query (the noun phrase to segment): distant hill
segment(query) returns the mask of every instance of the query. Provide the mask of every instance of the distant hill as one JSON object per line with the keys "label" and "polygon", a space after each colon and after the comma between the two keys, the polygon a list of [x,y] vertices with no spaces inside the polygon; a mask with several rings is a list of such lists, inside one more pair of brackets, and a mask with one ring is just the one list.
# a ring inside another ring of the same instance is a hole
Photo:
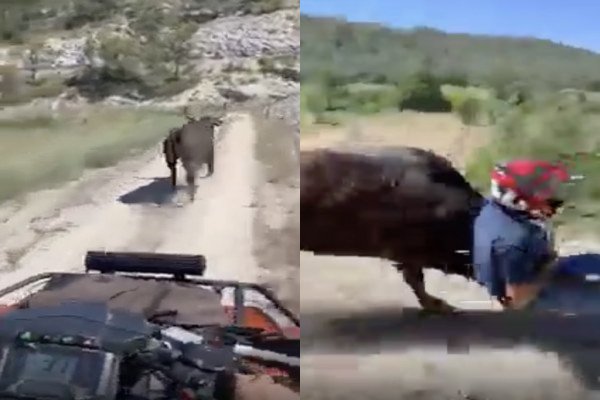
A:
{"label": "distant hill", "polygon": [[428,28],[405,30],[387,28],[377,24],[353,23],[338,19],[301,15],[301,48],[302,60],[301,77],[303,81],[309,81],[327,71],[338,77],[350,77],[357,81],[369,81],[377,83],[400,82],[416,72],[426,70],[436,75],[465,79],[470,83],[495,86],[520,81],[531,85],[552,88],[582,88],[598,90],[600,85],[600,54],[556,43],[546,40],[461,34],[451,34]]}
{"label": "distant hill", "polygon": [[[125,17],[130,20],[134,20],[139,17],[142,10],[151,8],[170,9],[178,9],[182,20],[188,21],[192,20],[201,23],[220,17],[230,15],[259,14],[272,12],[279,9],[297,7],[298,0],[0,0],[0,42],[19,43],[28,41],[32,35],[52,35],[57,32],[63,33],[89,24],[101,25]],[[163,21],[154,21],[156,25],[161,26]]]}

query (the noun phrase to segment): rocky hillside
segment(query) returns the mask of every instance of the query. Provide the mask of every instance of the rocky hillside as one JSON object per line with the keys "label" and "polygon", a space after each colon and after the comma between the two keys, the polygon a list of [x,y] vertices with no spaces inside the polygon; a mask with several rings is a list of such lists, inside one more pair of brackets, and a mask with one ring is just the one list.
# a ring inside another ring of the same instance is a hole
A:
{"label": "rocky hillside", "polygon": [[[49,2],[55,8],[47,8],[45,19],[34,13],[28,19],[38,18],[45,23],[21,33],[18,40],[3,34],[5,40],[0,42],[0,106],[8,108],[36,103],[48,103],[53,109],[70,102],[98,102],[127,105],[153,105],[172,108],[191,102],[203,105],[279,99],[296,104],[299,90],[299,63],[300,41],[298,1],[250,0],[205,1],[199,0],[129,0],[118,2],[97,0],[114,8],[112,12],[104,11],[103,19],[80,10],[79,19],[73,19],[74,8],[94,5],[87,0]],[[14,15],[26,13],[25,6],[0,5]],[[293,110],[278,113],[294,119]],[[29,0],[18,4],[41,3]]]}

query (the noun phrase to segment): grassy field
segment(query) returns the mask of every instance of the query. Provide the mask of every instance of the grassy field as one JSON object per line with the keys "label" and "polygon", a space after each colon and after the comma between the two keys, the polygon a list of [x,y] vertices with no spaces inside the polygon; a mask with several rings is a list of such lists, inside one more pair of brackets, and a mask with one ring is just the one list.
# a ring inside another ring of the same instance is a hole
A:
{"label": "grassy field", "polygon": [[7,200],[31,190],[42,188],[79,177],[86,168],[96,168],[109,166],[139,150],[145,149],[157,143],[170,128],[182,122],[181,117],[174,114],[152,110],[132,110],[103,107],[88,107],[74,112],[65,112],[55,116],[45,113],[27,116],[14,115],[10,118],[0,119],[0,201]]}
{"label": "grassy field", "polygon": [[323,124],[310,124],[302,131],[301,146],[304,149],[324,147],[337,147],[349,145],[372,146],[412,146],[431,149],[437,153],[446,155],[460,168],[464,168],[466,160],[478,149],[486,144],[490,136],[490,129],[486,127],[476,127],[464,125],[457,116],[449,113],[421,113],[409,111],[402,112],[389,112],[365,116],[346,114],[337,114],[339,125],[334,126]]}

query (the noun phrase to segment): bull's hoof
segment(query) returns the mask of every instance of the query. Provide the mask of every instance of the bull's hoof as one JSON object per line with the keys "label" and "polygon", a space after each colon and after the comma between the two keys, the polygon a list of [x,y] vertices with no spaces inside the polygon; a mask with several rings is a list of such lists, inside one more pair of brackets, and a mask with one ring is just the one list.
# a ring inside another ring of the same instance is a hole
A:
{"label": "bull's hoof", "polygon": [[188,189],[188,197],[190,202],[194,202],[196,197],[196,189],[194,188],[190,188],[192,189]]}
{"label": "bull's hoof", "polygon": [[429,315],[446,315],[455,314],[459,313],[459,310],[444,301],[440,299],[433,298],[428,300],[425,304],[422,304],[422,308],[418,314],[426,316]]}

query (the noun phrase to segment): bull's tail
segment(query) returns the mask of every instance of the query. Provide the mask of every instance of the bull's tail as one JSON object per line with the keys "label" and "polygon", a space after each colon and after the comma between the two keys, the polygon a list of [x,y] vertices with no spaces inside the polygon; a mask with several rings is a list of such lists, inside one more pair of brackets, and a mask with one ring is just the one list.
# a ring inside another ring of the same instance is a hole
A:
{"label": "bull's tail", "polygon": [[206,162],[207,162],[208,170],[208,175],[206,176],[212,176],[214,172],[214,150],[212,147],[208,152]]}
{"label": "bull's tail", "polygon": [[175,189],[177,184],[177,169],[176,164],[172,163],[174,164],[169,164],[170,173],[171,183],[172,188]]}
{"label": "bull's tail", "polygon": [[186,181],[188,189],[188,193],[191,201],[194,201],[196,192],[197,190],[196,181],[196,177],[198,168],[194,165],[187,165],[185,166],[186,174]]}
{"label": "bull's tail", "polygon": [[175,144],[173,139],[170,137],[163,141],[163,152],[165,159],[166,163],[170,166],[170,165],[174,165],[177,161],[178,157]]}
{"label": "bull's tail", "polygon": [[176,186],[177,176],[177,171],[176,166],[178,158],[176,149],[173,137],[171,135],[163,141],[163,152],[165,159],[167,165],[170,171],[170,178],[172,187],[174,190]]}

